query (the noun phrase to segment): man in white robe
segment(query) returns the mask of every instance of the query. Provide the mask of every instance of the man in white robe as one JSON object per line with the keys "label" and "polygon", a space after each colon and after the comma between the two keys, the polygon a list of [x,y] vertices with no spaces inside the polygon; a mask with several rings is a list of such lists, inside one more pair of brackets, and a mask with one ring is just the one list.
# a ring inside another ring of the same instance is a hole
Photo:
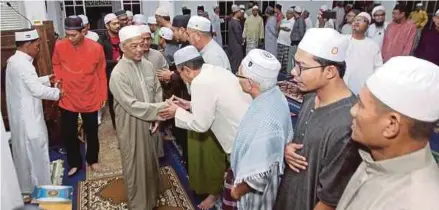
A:
{"label": "man in white robe", "polygon": [[360,12],[354,19],[352,26],[352,35],[346,35],[346,37],[349,37],[349,46],[346,53],[346,72],[343,78],[347,85],[351,90],[354,94],[358,94],[360,90],[370,75],[372,75],[375,69],[383,65],[382,57],[380,48],[376,42],[366,36],[366,32],[368,28],[371,18],[369,14],[365,12]]}
{"label": "man in white robe", "polygon": [[216,42],[222,47],[222,38],[221,27],[221,23],[224,23],[224,20],[219,17],[220,9],[221,8],[217,5],[213,7],[214,12],[211,16],[210,19],[212,23],[212,29],[214,33],[213,37]]}
{"label": "man in white robe", "polygon": [[53,75],[38,77],[36,70],[32,63],[39,51],[40,40],[36,30],[30,30],[32,31],[16,32],[15,35],[17,50],[13,56],[8,59],[6,71],[6,102],[7,106],[9,123],[11,131],[12,150],[14,162],[16,168],[21,191],[23,193],[32,193],[36,185],[51,185],[50,165],[48,146],[48,135],[43,112],[42,99],[49,100],[58,100],[63,92],[59,89],[50,87],[53,77]]}
{"label": "man in white robe", "polygon": [[199,16],[192,16],[189,20],[187,27],[187,31],[189,36],[189,41],[202,55],[205,62],[217,66],[222,67],[230,71],[231,71],[230,63],[226,53],[219,44],[213,40],[210,32],[211,24],[209,19]]}
{"label": "man in white robe", "polygon": [[386,15],[384,6],[380,5],[374,8],[371,13],[374,20],[374,23],[370,25],[368,30],[367,32],[367,36],[375,41],[381,49],[384,37],[385,32],[388,25],[388,22],[385,21],[385,15]]}

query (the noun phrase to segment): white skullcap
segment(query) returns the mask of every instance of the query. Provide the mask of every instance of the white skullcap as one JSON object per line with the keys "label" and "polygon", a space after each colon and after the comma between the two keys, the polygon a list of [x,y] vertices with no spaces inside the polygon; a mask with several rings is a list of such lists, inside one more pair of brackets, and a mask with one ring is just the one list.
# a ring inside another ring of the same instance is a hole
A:
{"label": "white skullcap", "polygon": [[385,7],[381,5],[374,7],[371,14],[373,15],[378,11],[384,11],[385,13]]}
{"label": "white skullcap", "polygon": [[231,8],[232,12],[236,12],[241,10],[242,9],[238,6],[234,4],[234,6],[233,4]]}
{"label": "white skullcap", "polygon": [[211,23],[210,20],[204,17],[200,16],[192,16],[189,20],[187,27],[188,28],[195,30],[201,31],[204,32],[210,32],[211,27]]}
{"label": "white skullcap", "polygon": [[39,38],[38,32],[34,29],[34,30],[18,32],[15,32],[15,41],[30,41],[35,40]]}
{"label": "white skullcap", "polygon": [[140,33],[150,33],[151,35],[151,31],[148,25],[136,25],[139,27]]}
{"label": "white skullcap", "polygon": [[139,26],[133,25],[129,25],[131,26],[126,26],[121,29],[120,28],[119,34],[119,38],[121,43],[129,39],[134,38],[138,36],[141,36],[141,32],[140,31]]}
{"label": "white skullcap", "polygon": [[424,5],[421,3],[417,3],[416,6],[418,7],[422,7]]}
{"label": "white skullcap", "polygon": [[133,17],[134,14],[132,14],[134,13],[129,10],[127,10],[126,13],[127,17]]}
{"label": "white skullcap", "polygon": [[150,24],[157,24],[156,19],[154,16],[150,16],[152,17],[148,17],[147,23]]}
{"label": "white skullcap", "polygon": [[320,8],[321,11],[327,11],[328,9],[329,8],[325,5],[322,5]]}
{"label": "white skullcap", "polygon": [[252,49],[248,54],[241,62],[242,68],[242,72],[243,76],[247,77],[259,83],[261,89],[266,90],[276,85],[279,72],[281,65],[275,56],[268,52],[264,50],[258,49]]}
{"label": "white skullcap", "polygon": [[169,28],[165,27],[161,27],[159,32],[159,36],[165,39],[166,40],[172,40],[173,38],[173,31]]}
{"label": "white skullcap", "polygon": [[216,8],[219,8],[219,5],[214,5],[213,8],[214,11]]}
{"label": "white skullcap", "polygon": [[258,10],[260,8],[256,5],[255,5],[251,8],[254,9]]}
{"label": "white skullcap", "polygon": [[302,13],[303,10],[302,9],[300,6],[296,6],[294,9],[294,11],[298,13]]}
{"label": "white skullcap", "polygon": [[82,20],[83,25],[89,24],[89,21],[87,16],[83,15],[78,15],[78,18],[79,16]]}
{"label": "white skullcap", "polygon": [[117,19],[117,17],[114,13],[111,13],[107,14],[104,18],[104,23],[106,24],[115,19]]}
{"label": "white skullcap", "polygon": [[162,17],[169,16],[170,16],[169,11],[165,6],[162,6],[156,9],[158,10],[155,11],[155,15],[162,16]]}
{"label": "white skullcap", "polygon": [[348,39],[335,30],[331,28],[312,28],[308,29],[303,38],[299,43],[298,48],[307,52],[315,56],[326,59],[331,61],[340,62],[345,61],[346,53],[347,48],[349,43]]}
{"label": "white skullcap", "polygon": [[143,24],[147,24],[147,22],[146,17],[142,14],[137,14],[133,16],[133,23],[139,25]]}
{"label": "white skullcap", "polygon": [[371,24],[371,20],[372,20],[370,15],[368,15],[370,14],[366,12],[362,12],[358,14],[357,17],[363,17],[367,19],[369,24],[370,22]]}
{"label": "white skullcap", "polygon": [[176,66],[185,62],[201,56],[201,55],[195,47],[191,45],[189,45],[179,50],[174,53],[174,62]]}
{"label": "white skullcap", "polygon": [[431,62],[410,56],[399,56],[392,58],[379,68],[375,72],[366,82],[367,87],[373,95],[386,105],[398,112],[411,118],[425,122],[433,122],[439,119],[439,67]]}
{"label": "white skullcap", "polygon": [[240,9],[245,9],[245,5],[242,4],[240,5],[239,6]]}
{"label": "white skullcap", "polygon": [[438,16],[439,14],[439,9],[438,9],[435,14],[435,16]]}

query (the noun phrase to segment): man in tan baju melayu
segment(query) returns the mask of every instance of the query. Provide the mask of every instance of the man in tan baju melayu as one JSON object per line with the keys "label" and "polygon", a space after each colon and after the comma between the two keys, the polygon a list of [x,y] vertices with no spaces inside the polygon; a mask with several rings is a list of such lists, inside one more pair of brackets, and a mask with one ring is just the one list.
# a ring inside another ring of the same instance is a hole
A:
{"label": "man in tan baju melayu", "polygon": [[121,50],[125,53],[113,70],[110,80],[110,89],[114,97],[114,104],[117,136],[121,152],[123,175],[125,182],[128,200],[128,209],[133,210],[149,210],[155,207],[157,198],[159,194],[159,186],[160,182],[158,161],[156,148],[154,143],[158,137],[156,131],[158,126],[157,119],[157,114],[160,109],[165,107],[167,104],[162,102],[162,90],[154,69],[152,63],[146,60],[144,56],[144,41],[138,26],[126,26],[119,31],[119,36],[121,44]]}

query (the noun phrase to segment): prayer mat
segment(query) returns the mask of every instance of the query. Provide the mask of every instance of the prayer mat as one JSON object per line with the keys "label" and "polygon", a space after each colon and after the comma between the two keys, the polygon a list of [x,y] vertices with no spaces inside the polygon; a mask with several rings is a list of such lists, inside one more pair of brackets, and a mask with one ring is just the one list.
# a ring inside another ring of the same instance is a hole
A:
{"label": "prayer mat", "polygon": [[[127,197],[125,191],[124,181],[122,177],[119,176],[114,178],[106,178],[95,180],[91,180],[81,181],[78,185],[78,194],[77,205],[78,210],[123,210],[127,209]],[[160,167],[160,172],[163,183],[160,190],[160,193],[155,210],[195,210],[174,169],[170,166]]]}
{"label": "prayer mat", "polygon": [[113,128],[111,118],[108,111],[108,108],[105,108],[103,112],[102,121],[98,129],[99,144],[100,144],[99,158],[100,172],[95,172],[91,170],[87,164],[86,179],[89,180],[93,180],[105,178],[121,176],[122,174],[122,170],[121,157],[119,148],[119,144],[117,139],[116,132]]}

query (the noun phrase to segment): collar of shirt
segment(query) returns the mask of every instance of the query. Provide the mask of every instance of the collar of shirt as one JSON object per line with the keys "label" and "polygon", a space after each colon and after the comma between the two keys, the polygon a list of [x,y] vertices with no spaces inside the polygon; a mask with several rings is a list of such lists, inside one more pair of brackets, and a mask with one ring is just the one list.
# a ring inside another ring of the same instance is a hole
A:
{"label": "collar of shirt", "polygon": [[18,51],[17,49],[16,54],[22,57],[31,62],[33,62],[34,59],[29,55],[19,50]]}
{"label": "collar of shirt", "polygon": [[359,153],[366,165],[366,171],[373,173],[387,173],[391,174],[396,173],[398,174],[403,173],[407,173],[418,169],[423,168],[430,164],[432,160],[432,152],[428,143],[423,149],[401,156],[390,159],[379,161],[374,161],[370,153],[360,149]]}
{"label": "collar of shirt", "polygon": [[214,43],[213,44],[214,40],[212,39],[211,39],[208,44],[204,46],[204,47],[200,52],[200,54],[202,54],[206,53],[209,49],[210,48],[212,47]]}

